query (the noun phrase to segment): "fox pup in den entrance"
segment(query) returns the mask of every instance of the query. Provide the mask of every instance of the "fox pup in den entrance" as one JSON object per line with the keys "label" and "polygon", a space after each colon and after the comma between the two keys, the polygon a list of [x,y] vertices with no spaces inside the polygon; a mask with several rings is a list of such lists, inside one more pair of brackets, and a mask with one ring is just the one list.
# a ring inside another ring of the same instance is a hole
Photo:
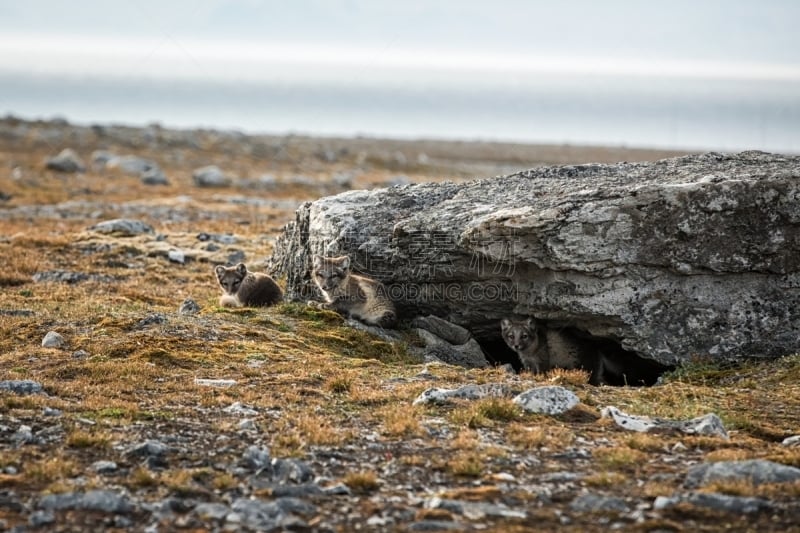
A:
{"label": "fox pup in den entrance", "polygon": [[324,303],[310,301],[308,304],[314,307],[333,310],[346,316],[350,316],[368,324],[384,327],[392,327],[396,321],[396,312],[393,304],[387,296],[385,287],[378,281],[351,273],[350,266],[350,258],[346,256],[327,258],[320,255],[314,255],[313,261],[312,278],[322,293],[325,299]]}
{"label": "fox pup in den entrance", "polygon": [[224,307],[265,307],[279,303],[283,298],[283,291],[271,277],[262,273],[250,272],[242,262],[233,267],[217,266],[214,270],[219,284],[223,291],[219,301],[220,305]]}
{"label": "fox pup in den entrance", "polygon": [[597,385],[608,382],[609,373],[621,375],[622,370],[617,363],[598,350],[593,350],[588,341],[572,337],[561,331],[547,328],[529,318],[521,321],[506,319],[501,320],[501,330],[503,338],[507,345],[517,353],[524,368],[536,373],[542,373],[554,368],[571,369],[582,368],[591,372],[590,383]]}

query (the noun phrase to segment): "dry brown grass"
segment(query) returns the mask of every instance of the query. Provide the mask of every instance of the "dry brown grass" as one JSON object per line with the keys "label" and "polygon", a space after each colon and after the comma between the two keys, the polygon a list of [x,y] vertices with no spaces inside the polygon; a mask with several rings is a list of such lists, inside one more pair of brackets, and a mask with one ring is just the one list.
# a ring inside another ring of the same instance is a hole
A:
{"label": "dry brown grass", "polygon": [[[147,250],[146,238],[92,238],[85,230],[100,219],[127,216],[152,224],[167,241],[198,247],[197,233],[236,233],[248,264],[261,265],[282,225],[293,218],[292,207],[244,206],[223,199],[235,195],[272,200],[311,200],[328,190],[287,187],[266,191],[226,188],[208,191],[192,186],[190,168],[214,163],[251,179],[270,171],[280,179],[300,173],[323,179],[351,164],[355,152],[330,165],[301,156],[303,139],[280,161],[235,151],[219,152],[211,144],[201,150],[184,150],[180,165],[155,148],[109,145],[110,150],[150,157],[161,164],[173,184],[162,188],[144,187],[136,177],[98,173],[69,176],[43,171],[41,163],[52,147],[0,147],[0,167],[22,166],[25,179],[2,183],[2,192],[12,196],[0,206],[0,254],[5,262],[0,281],[0,375],[4,379],[31,379],[41,382],[49,395],[19,396],[0,393],[0,419],[8,426],[41,422],[44,407],[62,409],[63,437],[43,452],[34,445],[0,449],[0,468],[15,467],[17,474],[0,473],[0,487],[24,496],[121,484],[150,502],[173,493],[210,501],[214,492],[237,491],[244,480],[235,474],[202,467],[208,446],[238,450],[224,460],[235,465],[245,442],[261,438],[274,457],[309,457],[322,448],[353,456],[353,463],[325,473],[360,494],[396,495],[395,485],[418,486],[420,480],[403,478],[411,471],[436,474],[449,489],[440,492],[446,497],[492,501],[508,497],[531,501],[532,495],[505,494],[498,473],[513,474],[531,485],[540,473],[584,468],[550,458],[574,446],[592,451],[591,469],[581,485],[648,498],[679,491],[682,480],[634,482],[656,473],[683,472],[678,464],[660,461],[678,441],[694,461],[759,457],[800,467],[800,452],[777,444],[800,426],[800,354],[766,364],[719,368],[700,360],[673,373],[665,385],[648,389],[588,386],[584,371],[553,371],[545,379],[575,390],[584,406],[558,418],[525,414],[506,398],[419,407],[410,404],[426,387],[454,387],[468,383],[515,382],[500,369],[469,370],[436,364],[427,366],[436,381],[415,380],[422,366],[403,343],[392,344],[345,326],[340,315],[289,302],[265,310],[220,308],[210,262],[192,260],[181,266]],[[716,411],[731,432],[731,440],[687,435],[629,434],[596,415],[607,404],[633,414],[682,419]],[[171,457],[165,471],[155,471],[119,458],[119,450],[146,437],[188,434],[212,434],[210,441],[188,447],[185,458]],[[391,448],[399,472],[397,481],[384,474],[383,463],[361,463],[364,434]],[[112,282],[33,283],[32,275],[55,269],[112,277]],[[531,523],[553,531],[563,527],[554,513],[566,504],[556,497],[549,507],[528,506]],[[221,411],[236,401],[255,408],[256,433],[239,434],[239,419]],[[356,186],[371,186],[398,173],[379,157],[357,179]],[[797,498],[800,488],[784,487],[714,487],[726,492]],[[37,218],[12,211],[22,206],[50,205],[70,201],[63,217]],[[87,474],[91,462],[113,456],[127,471],[121,478]],[[60,331],[68,343],[64,350],[43,349],[40,341],[49,330]],[[413,181],[458,177],[461,171],[431,175],[428,168],[406,171]],[[197,316],[180,316],[176,310],[184,297],[193,297],[203,308]],[[224,390],[195,384],[196,377],[234,379],[237,385]],[[523,531],[522,525],[486,522],[487,531]],[[453,519],[448,511],[422,509],[419,517]],[[641,525],[679,529],[685,526],[665,519]],[[496,147],[465,154],[472,159],[498,153]],[[531,161],[527,156],[504,153],[502,162]],[[181,211],[174,219],[149,211],[153,208]],[[157,313],[167,318],[163,323],[142,324],[143,319]],[[578,521],[574,529],[599,530],[597,523]],[[18,517],[0,510],[0,517],[15,527]],[[228,444],[210,444],[218,436],[230,436]]]}

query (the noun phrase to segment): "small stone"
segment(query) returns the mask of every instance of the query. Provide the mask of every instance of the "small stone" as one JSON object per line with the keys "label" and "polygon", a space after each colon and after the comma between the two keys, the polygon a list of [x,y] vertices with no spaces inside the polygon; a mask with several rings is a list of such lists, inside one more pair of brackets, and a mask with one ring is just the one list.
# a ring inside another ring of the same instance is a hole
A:
{"label": "small stone", "polygon": [[728,440],[729,436],[720,417],[714,413],[710,413],[699,417],[695,418],[685,422],[680,422],[678,428],[685,433],[719,437]]}
{"label": "small stone", "polygon": [[146,234],[154,234],[154,229],[149,225],[141,221],[130,219],[112,219],[97,224],[88,228],[86,230],[104,234],[108,234],[120,237],[128,237]]}
{"label": "small stone", "polygon": [[74,351],[72,355],[72,358],[77,359],[84,359],[89,356],[89,353],[84,350],[80,349],[75,351]]}
{"label": "small stone", "polygon": [[285,519],[289,517],[276,502],[253,499],[239,498],[232,503],[231,508],[233,512],[226,515],[226,521],[231,523],[238,524],[250,529],[270,531],[282,528],[286,526]]}
{"label": "small stone", "polygon": [[800,468],[785,465],[766,460],[758,459],[754,460],[734,461],[724,461],[695,465],[689,469],[684,486],[694,488],[718,481],[746,481],[756,485],[767,483],[788,483],[800,480]]}
{"label": "small stone", "polygon": [[50,510],[80,510],[124,514],[130,513],[133,509],[133,505],[130,501],[128,497],[108,490],[94,490],[84,493],[73,492],[69,493],[55,494],[45,496],[39,500],[37,507],[41,509]]}
{"label": "small stone", "polygon": [[458,522],[441,520],[420,520],[422,521],[413,522],[408,525],[406,529],[408,531],[467,531],[467,526]]}
{"label": "small stone", "polygon": [[21,395],[34,394],[38,394],[44,392],[41,383],[30,380],[4,380],[0,382],[0,390],[8,391],[12,393]]}
{"label": "small stone", "polygon": [[129,457],[140,457],[163,456],[170,450],[167,446],[159,441],[155,440],[148,440],[133,446],[126,451],[126,455]]}
{"label": "small stone", "polygon": [[179,314],[184,315],[194,315],[200,312],[201,308],[192,298],[186,297],[179,308]]}
{"label": "small stone", "polygon": [[105,167],[109,169],[119,170],[130,175],[141,175],[149,171],[159,169],[158,165],[154,162],[150,160],[133,155],[126,155],[128,156],[113,157],[106,162]]}
{"label": "small stone", "polygon": [[196,385],[203,386],[215,387],[224,388],[230,387],[237,384],[236,380],[230,379],[217,379],[195,378],[194,382]]}
{"label": "small stone", "polygon": [[142,183],[146,185],[150,185],[157,186],[161,185],[165,186],[169,185],[169,181],[163,172],[160,168],[154,168],[142,172],[140,178]]}
{"label": "small stone", "polygon": [[45,526],[54,523],[56,520],[55,516],[53,512],[48,510],[37,510],[30,514],[29,520],[29,524],[33,527],[37,528]]}
{"label": "small stone", "polygon": [[12,435],[12,439],[15,443],[18,446],[35,443],[37,439],[34,436],[31,427],[27,425],[21,425],[16,432]]}
{"label": "small stone", "polygon": [[680,421],[657,419],[644,416],[631,415],[623,412],[613,406],[607,406],[601,412],[602,418],[612,418],[619,427],[630,430],[640,432],[658,431],[679,432],[719,437],[727,440],[729,437],[720,418],[715,414],[711,413],[686,421]]}
{"label": "small stone", "polygon": [[106,150],[94,150],[91,155],[91,159],[92,165],[97,168],[101,168],[105,167],[108,162],[117,157],[114,153]]}
{"label": "small stone", "polygon": [[273,459],[271,464],[273,469],[273,479],[277,482],[288,483],[286,482],[304,483],[313,480],[313,473],[310,467],[303,461],[296,459]]}
{"label": "small stone", "polygon": [[220,503],[215,503],[202,503],[197,505],[194,510],[195,514],[202,519],[207,520],[222,520],[230,513],[230,509],[227,505]]}
{"label": "small stone", "polygon": [[519,405],[526,411],[536,413],[551,415],[556,415],[561,414],[576,406],[580,401],[576,395],[570,391],[562,387],[556,386],[548,386],[546,387],[537,387],[524,392],[514,398],[513,402]]}
{"label": "small stone", "polygon": [[62,348],[66,345],[66,341],[60,334],[54,331],[49,331],[45,336],[42,341],[41,346],[47,348]]}
{"label": "small stone", "polygon": [[715,493],[692,493],[685,500],[694,505],[731,513],[744,514],[752,514],[771,508],[770,502],[761,498],[749,497],[741,497]]}
{"label": "small stone", "polygon": [[184,264],[186,259],[185,253],[181,250],[177,249],[173,249],[168,251],[168,259],[172,262],[178,263],[180,264]]}
{"label": "small stone", "polygon": [[57,155],[48,159],[46,162],[46,168],[52,170],[69,173],[84,172],[86,169],[85,165],[83,161],[74,150],[68,148],[63,150]]}
{"label": "small stone", "polygon": [[96,472],[101,474],[114,472],[118,470],[118,466],[115,462],[106,460],[100,460],[93,463],[90,468]]}
{"label": "small stone", "polygon": [[788,437],[783,440],[781,444],[784,446],[793,447],[795,447],[800,446],[800,435],[796,435],[794,436]]}
{"label": "small stone", "polygon": [[47,416],[57,417],[62,415],[62,411],[61,410],[49,407],[44,407],[43,412],[44,415]]}
{"label": "small stone", "polygon": [[680,503],[681,499],[676,497],[657,496],[653,503],[653,510],[662,510]]}
{"label": "small stone", "polygon": [[242,463],[249,469],[253,471],[259,470],[271,465],[271,456],[269,450],[266,448],[260,448],[254,445],[252,445],[247,448],[242,457]]}
{"label": "small stone", "polygon": [[245,405],[240,402],[235,402],[222,410],[229,414],[232,414],[242,416],[255,416],[259,412],[251,407]]}
{"label": "small stone", "polygon": [[164,324],[168,322],[167,316],[161,313],[150,313],[142,319],[135,324],[134,328],[138,330],[146,328],[153,325],[159,325]]}
{"label": "small stone", "polygon": [[452,399],[460,399],[475,400],[490,397],[504,397],[510,395],[511,390],[506,384],[494,383],[477,385],[475,384],[466,385],[455,389],[433,388],[427,390],[420,394],[413,402],[414,405],[442,402]]}
{"label": "small stone", "polygon": [[252,430],[256,430],[256,423],[251,419],[247,418],[240,421],[237,425],[238,429],[243,431]]}
{"label": "small stone", "polygon": [[225,187],[231,185],[231,179],[224,174],[219,167],[212,165],[210,166],[202,167],[194,170],[192,176],[194,183],[199,187]]}
{"label": "small stone", "polygon": [[472,337],[471,333],[466,329],[443,319],[433,315],[423,317],[418,317],[413,320],[411,325],[416,328],[420,328],[433,334],[443,340],[451,344],[460,345],[467,343]]}
{"label": "small stone", "polygon": [[339,495],[348,496],[352,494],[351,489],[343,483],[340,483],[324,488],[323,491],[326,495],[333,496],[341,496]]}
{"label": "small stone", "polygon": [[630,509],[623,499],[616,497],[610,497],[592,493],[588,493],[579,496],[572,501],[570,508],[576,512],[611,512],[624,513],[629,512]]}

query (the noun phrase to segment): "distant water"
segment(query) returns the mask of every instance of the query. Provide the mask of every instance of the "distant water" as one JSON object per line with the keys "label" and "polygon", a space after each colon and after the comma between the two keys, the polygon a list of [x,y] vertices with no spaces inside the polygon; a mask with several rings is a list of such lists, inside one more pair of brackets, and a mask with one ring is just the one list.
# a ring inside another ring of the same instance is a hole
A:
{"label": "distant water", "polygon": [[0,71],[0,112],[27,118],[62,117],[78,123],[122,123],[137,125],[158,122],[167,127],[211,127],[257,133],[298,133],[325,135],[500,140],[542,143],[727,150],[755,149],[787,153],[800,153],[800,81],[625,77],[570,75],[461,79],[390,81],[329,80],[324,82],[272,81],[141,80],[120,78],[71,77]]}

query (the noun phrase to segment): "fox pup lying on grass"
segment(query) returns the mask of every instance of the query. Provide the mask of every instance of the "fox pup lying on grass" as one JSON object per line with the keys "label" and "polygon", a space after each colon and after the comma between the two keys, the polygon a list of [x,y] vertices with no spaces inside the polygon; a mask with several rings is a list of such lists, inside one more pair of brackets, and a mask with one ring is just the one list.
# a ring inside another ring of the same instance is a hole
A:
{"label": "fox pup lying on grass", "polygon": [[384,327],[392,327],[396,321],[396,312],[393,304],[388,297],[384,286],[378,281],[366,277],[353,274],[350,269],[350,258],[346,256],[327,258],[320,255],[314,255],[313,261],[312,278],[322,293],[325,299],[324,303],[309,301],[309,305],[314,307],[333,310],[341,314],[355,318],[369,324]]}
{"label": "fox pup lying on grass", "polygon": [[582,368],[591,372],[590,383],[595,385],[608,383],[609,377],[622,375],[622,370],[617,363],[601,352],[591,346],[589,341],[573,337],[561,331],[547,328],[530,318],[521,321],[506,319],[501,320],[501,330],[504,341],[517,353],[524,368],[536,373],[543,373],[553,368],[571,369]]}
{"label": "fox pup lying on grass", "polygon": [[219,284],[223,291],[219,301],[220,305],[224,307],[262,307],[269,306],[279,303],[283,298],[283,291],[271,277],[262,273],[250,272],[242,262],[233,267],[217,266],[214,270]]}

